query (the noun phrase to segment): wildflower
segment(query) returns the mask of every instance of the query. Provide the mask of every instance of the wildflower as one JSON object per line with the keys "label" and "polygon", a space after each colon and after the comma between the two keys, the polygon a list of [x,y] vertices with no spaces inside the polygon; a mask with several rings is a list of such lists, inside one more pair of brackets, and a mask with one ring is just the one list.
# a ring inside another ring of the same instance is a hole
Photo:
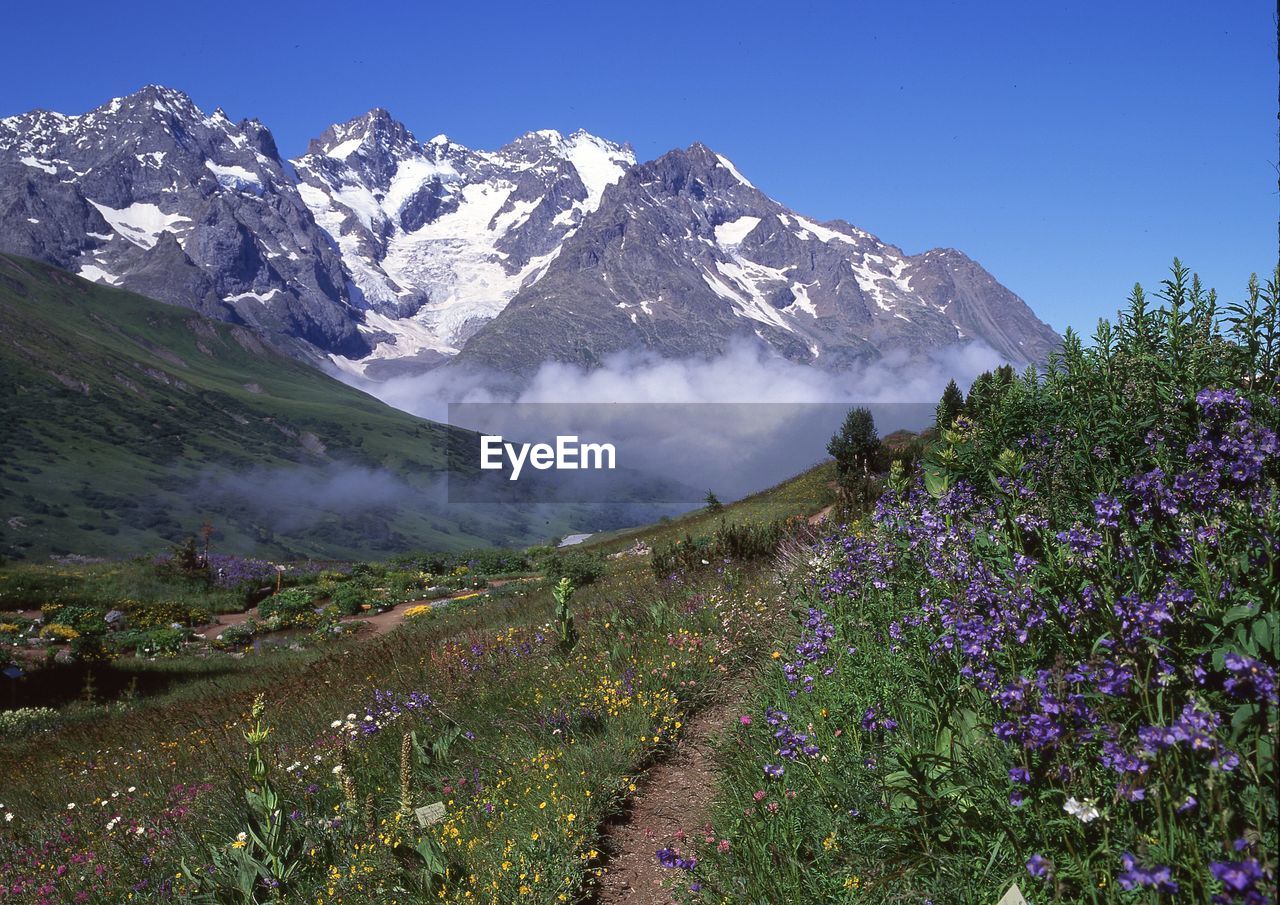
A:
{"label": "wildflower", "polygon": [[682,857],[677,850],[667,847],[656,851],[655,856],[659,864],[663,867],[671,869],[693,870],[697,864],[697,860],[694,856]]}
{"label": "wildflower", "polygon": [[782,777],[784,773],[784,769],[782,766],[770,764],[766,764],[763,769],[765,774],[771,778],[778,779]]}
{"label": "wildflower", "polygon": [[230,846],[234,849],[241,849],[247,846],[247,832],[240,832]]}
{"label": "wildflower", "polygon": [[1046,877],[1050,872],[1052,864],[1040,854],[1036,853],[1031,856],[1026,863],[1026,868],[1031,875],[1038,878]]}
{"label": "wildflower", "polygon": [[1256,859],[1250,858],[1240,862],[1211,862],[1210,869],[1212,876],[1223,884],[1224,888],[1232,894],[1259,893],[1267,889],[1268,874]]}
{"label": "wildflower", "polygon": [[1123,872],[1116,879],[1121,888],[1128,890],[1139,888],[1152,888],[1159,892],[1177,893],[1180,885],[1173,880],[1171,868],[1161,865],[1141,866],[1130,852],[1124,852],[1121,858]]}
{"label": "wildflower", "polygon": [[1098,818],[1100,814],[1093,799],[1086,799],[1082,802],[1073,797],[1069,797],[1063,807],[1064,811],[1075,817],[1083,823],[1088,823]]}

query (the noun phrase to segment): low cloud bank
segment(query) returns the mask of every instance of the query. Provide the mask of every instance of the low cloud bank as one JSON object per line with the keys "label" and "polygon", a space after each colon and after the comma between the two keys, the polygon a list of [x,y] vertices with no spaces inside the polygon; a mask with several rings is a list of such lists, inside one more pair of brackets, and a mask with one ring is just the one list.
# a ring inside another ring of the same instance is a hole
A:
{"label": "low cloud bank", "polygon": [[556,403],[907,403],[936,402],[948,380],[954,378],[964,388],[980,373],[1004,363],[1002,358],[984,343],[947,347],[925,357],[895,351],[874,363],[843,371],[830,371],[780,358],[759,344],[742,341],[715,359],[665,359],[648,352],[621,353],[608,357],[601,367],[592,370],[557,362],[546,362],[524,385],[515,386],[510,375],[442,368],[421,375],[394,378],[384,382],[362,381],[343,374],[342,378],[393,406],[431,420],[447,420],[447,404],[487,402]]}
{"label": "low cloud bank", "polygon": [[[828,371],[782,359],[762,345],[742,341],[717,358],[666,359],[644,352],[615,354],[594,370],[556,362],[545,363],[532,378],[517,386],[510,375],[448,368],[379,383],[352,381],[389,404],[422,417],[527,442],[554,442],[555,435],[577,435],[589,441],[616,443],[620,462],[633,477],[616,474],[604,482],[582,475],[579,502],[613,502],[637,497],[635,474],[676,481],[687,487],[710,488],[727,500],[765,488],[824,459],[827,441],[851,405],[870,406],[882,434],[901,428],[920,430],[931,423],[935,403],[950,378],[966,387],[979,373],[1004,363],[999,354],[979,343],[944,348],[927,357],[895,352],[875,362],[845,371]],[[503,483],[486,484],[500,494],[484,500],[502,499]]]}

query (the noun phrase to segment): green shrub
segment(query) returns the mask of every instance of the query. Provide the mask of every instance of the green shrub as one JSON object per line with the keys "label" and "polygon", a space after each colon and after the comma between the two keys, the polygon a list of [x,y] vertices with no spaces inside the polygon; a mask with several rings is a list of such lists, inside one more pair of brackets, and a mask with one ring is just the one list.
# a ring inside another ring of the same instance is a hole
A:
{"label": "green shrub", "polygon": [[33,707],[4,711],[0,711],[0,739],[12,739],[50,730],[56,727],[59,721],[59,714],[54,710],[43,707]]}
{"label": "green shrub", "polygon": [[604,574],[605,566],[603,558],[598,555],[579,551],[565,553],[556,553],[545,559],[542,564],[542,568],[548,580],[553,583],[558,583],[563,579],[568,579],[574,588],[582,588],[594,582]]}
{"label": "green shrub", "polygon": [[733,562],[745,562],[773,555],[784,538],[798,530],[804,521],[790,518],[766,522],[728,522],[722,519],[710,535],[696,538],[686,533],[685,537],[668,544],[658,544],[653,550],[651,564],[655,577],[665,578],[678,571],[696,570],[705,566],[723,565],[726,560]]}
{"label": "green shrub", "polygon": [[320,595],[319,589],[310,587],[297,587],[283,590],[263,600],[259,605],[259,614],[263,621],[275,617],[283,624],[291,625],[303,622],[313,621],[316,614],[316,601]]}
{"label": "green shrub", "polygon": [[328,590],[329,603],[340,613],[349,616],[360,613],[362,605],[367,602],[370,590],[357,581],[349,581],[335,586]]}
{"label": "green shrub", "polygon": [[129,600],[120,603],[119,608],[127,615],[129,628],[142,629],[156,627],[166,627],[175,624],[191,627],[207,624],[210,620],[209,610],[194,608],[179,601],[157,602],[145,602]]}

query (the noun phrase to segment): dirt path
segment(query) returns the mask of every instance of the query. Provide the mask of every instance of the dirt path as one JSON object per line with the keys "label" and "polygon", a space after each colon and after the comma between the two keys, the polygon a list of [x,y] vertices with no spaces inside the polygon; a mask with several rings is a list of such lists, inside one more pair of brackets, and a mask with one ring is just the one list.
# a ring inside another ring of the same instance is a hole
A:
{"label": "dirt path", "polygon": [[[515,581],[522,581],[528,579],[495,579],[489,583],[486,589],[478,592],[471,590],[461,590],[446,597],[424,600],[410,601],[378,614],[360,614],[342,617],[340,622],[345,623],[359,622],[368,627],[368,631],[364,632],[366,636],[375,637],[386,633],[405,622],[405,613],[409,608],[420,605],[440,606],[461,597],[478,593],[482,595],[489,589],[496,588]],[[197,630],[196,634],[210,641],[230,626],[242,624],[252,618],[259,618],[258,608],[255,607],[245,612],[218,615],[213,623]]]}
{"label": "dirt path", "polygon": [[[674,753],[648,770],[622,820],[605,828],[606,873],[601,878],[594,901],[600,905],[666,905],[675,901],[664,887],[676,871],[659,866],[654,852],[667,846],[678,848],[682,854],[691,854],[693,838],[701,833],[714,792],[715,765],[714,742],[721,733],[729,730],[741,707],[741,690],[732,692],[692,717]],[[682,844],[676,834],[683,832],[689,838]]]}
{"label": "dirt path", "polygon": [[816,525],[820,524],[826,520],[834,508],[834,503],[822,509],[808,518],[808,524],[812,525]]}

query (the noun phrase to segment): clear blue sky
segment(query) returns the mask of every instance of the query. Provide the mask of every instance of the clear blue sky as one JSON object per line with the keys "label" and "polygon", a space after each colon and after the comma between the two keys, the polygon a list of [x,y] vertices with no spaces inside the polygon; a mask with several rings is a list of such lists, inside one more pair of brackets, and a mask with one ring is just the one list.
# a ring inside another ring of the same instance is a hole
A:
{"label": "clear blue sky", "polygon": [[472,147],[493,148],[532,128],[585,129],[633,145],[641,159],[700,140],[731,158],[758,187],[802,213],[822,219],[841,217],[913,253],[935,246],[958,247],[976,258],[1060,331],[1069,324],[1090,333],[1098,316],[1112,314],[1137,280],[1153,286],[1176,253],[1230,299],[1238,296],[1250,271],[1268,272],[1277,256],[1276,26],[1270,0],[1111,2],[714,2],[504,2],[302,3],[273,0],[110,4],[77,0],[61,4],[14,3],[6,10],[5,77],[0,82],[0,116],[40,106],[73,114],[152,82],[184,89],[201,107],[264,120],[288,157],[329,124],[384,105],[423,139],[442,132]]}

